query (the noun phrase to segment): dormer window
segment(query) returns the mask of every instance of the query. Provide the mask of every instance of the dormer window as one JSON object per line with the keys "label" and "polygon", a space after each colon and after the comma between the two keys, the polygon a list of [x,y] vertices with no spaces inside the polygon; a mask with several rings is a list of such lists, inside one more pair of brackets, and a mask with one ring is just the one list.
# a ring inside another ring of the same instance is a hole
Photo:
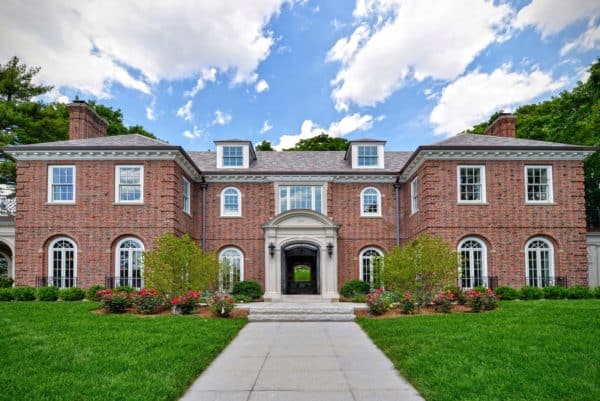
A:
{"label": "dormer window", "polygon": [[362,139],[351,141],[344,158],[345,160],[349,160],[353,169],[383,169],[385,165],[384,158],[384,149],[385,141],[370,139]]}
{"label": "dormer window", "polygon": [[378,150],[376,145],[359,145],[358,148],[358,167],[370,167],[378,165]]}
{"label": "dormer window", "polygon": [[215,141],[217,153],[217,168],[230,169],[247,169],[257,159],[251,142],[243,140],[224,140],[222,141]]}
{"label": "dormer window", "polygon": [[244,163],[243,162],[243,146],[223,146],[223,167],[242,167]]}

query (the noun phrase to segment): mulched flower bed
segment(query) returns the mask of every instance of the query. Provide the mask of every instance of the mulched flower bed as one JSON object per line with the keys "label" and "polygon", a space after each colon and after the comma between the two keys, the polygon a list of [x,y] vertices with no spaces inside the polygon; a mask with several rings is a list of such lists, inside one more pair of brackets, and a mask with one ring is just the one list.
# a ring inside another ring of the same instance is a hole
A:
{"label": "mulched flower bed", "polygon": [[[391,308],[385,312],[381,315],[370,315],[368,309],[359,309],[355,310],[356,317],[367,317],[377,319],[381,319],[401,317],[405,317],[418,315],[422,315],[445,314],[436,311],[432,305],[427,305],[429,306],[422,307],[419,311],[414,313],[411,315],[403,314],[400,308]],[[472,313],[470,307],[466,305],[460,305],[452,305],[451,313]],[[483,311],[480,313],[484,313]]]}
{"label": "mulched flower bed", "polygon": [[[159,312],[154,314],[138,314],[135,308],[127,308],[124,313],[129,314],[135,315],[141,317],[155,317],[168,315],[172,315],[171,308],[166,308]],[[194,316],[204,318],[216,318],[209,306],[203,305],[205,306],[199,306],[194,313],[188,316]],[[241,309],[234,309],[230,314],[230,318],[246,318],[248,315],[248,310]],[[91,311],[91,313],[103,315],[108,314],[113,314],[105,308],[101,308]]]}

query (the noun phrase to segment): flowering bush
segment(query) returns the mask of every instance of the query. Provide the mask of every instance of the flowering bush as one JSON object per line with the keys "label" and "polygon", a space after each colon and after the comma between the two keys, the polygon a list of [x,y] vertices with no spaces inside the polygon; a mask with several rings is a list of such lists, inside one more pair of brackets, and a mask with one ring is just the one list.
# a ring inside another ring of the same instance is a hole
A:
{"label": "flowering bush", "polygon": [[185,295],[181,295],[172,299],[171,304],[173,307],[173,313],[178,314],[191,314],[199,302],[200,296],[199,292],[191,291],[191,290]]}
{"label": "flowering bush", "polygon": [[103,308],[108,310],[112,313],[124,313],[126,309],[132,305],[132,300],[130,294],[124,291],[113,291],[109,289],[97,291],[97,295],[103,305]]}
{"label": "flowering bush", "polygon": [[467,302],[466,294],[465,293],[461,288],[454,286],[449,286],[445,288],[445,289],[447,293],[451,293],[454,294],[455,300],[459,305],[465,305]]}
{"label": "flowering bush", "polygon": [[402,308],[402,312],[405,314],[410,314],[414,313],[416,307],[416,303],[413,299],[412,295],[409,291],[405,291],[402,298],[400,301],[400,304]]}
{"label": "flowering bush", "polygon": [[450,313],[452,304],[456,299],[455,294],[451,291],[447,291],[445,292],[441,292],[432,299],[432,304],[434,305],[434,309],[438,312],[445,313]]}
{"label": "flowering bush", "polygon": [[483,310],[492,310],[496,308],[498,299],[492,290],[486,288],[482,290],[472,289],[467,292],[467,303],[471,308],[472,312],[478,313]]}
{"label": "flowering bush", "polygon": [[387,311],[393,301],[391,297],[383,291],[384,290],[380,288],[368,294],[367,293],[366,301],[370,314],[375,315],[380,315]]}
{"label": "flowering bush", "polygon": [[222,295],[216,294],[211,304],[211,308],[213,312],[216,316],[223,317],[228,317],[230,313],[233,309],[235,304],[234,299],[227,295]]}
{"label": "flowering bush", "polygon": [[141,314],[151,314],[159,312],[163,307],[165,303],[163,297],[156,290],[152,289],[142,289],[136,294],[135,299],[136,311]]}

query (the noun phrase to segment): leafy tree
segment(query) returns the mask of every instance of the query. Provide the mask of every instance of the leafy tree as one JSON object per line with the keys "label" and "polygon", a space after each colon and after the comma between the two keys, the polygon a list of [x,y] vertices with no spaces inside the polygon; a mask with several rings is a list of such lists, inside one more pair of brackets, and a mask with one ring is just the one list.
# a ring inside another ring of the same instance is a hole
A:
{"label": "leafy tree", "polygon": [[256,150],[259,151],[274,151],[274,150],[270,142],[271,141],[263,140],[261,143],[256,146]]}
{"label": "leafy tree", "polygon": [[41,67],[31,67],[28,69],[26,65],[19,63],[19,58],[15,56],[4,65],[0,65],[0,101],[17,102],[29,101],[33,97],[41,95],[51,90],[53,86],[37,85],[33,84],[32,80],[39,71]]}
{"label": "leafy tree", "polygon": [[312,151],[345,150],[347,149],[349,142],[346,138],[339,138],[331,137],[324,133],[319,135],[311,138],[305,139],[300,140],[293,148],[285,149],[287,151]]}
{"label": "leafy tree", "polygon": [[144,254],[145,276],[145,287],[153,288],[169,298],[182,294],[190,290],[202,291],[207,290],[215,291],[217,287],[220,265],[215,255],[203,252],[187,234],[182,237],[178,237],[170,232],[156,239],[156,247]]}
{"label": "leafy tree", "polygon": [[434,294],[442,290],[445,286],[456,285],[458,278],[458,256],[452,247],[441,239],[428,234],[424,234],[406,244],[396,247],[385,255],[383,266],[383,279],[386,289],[398,293],[409,291],[414,295],[416,300],[422,305],[430,302]]}

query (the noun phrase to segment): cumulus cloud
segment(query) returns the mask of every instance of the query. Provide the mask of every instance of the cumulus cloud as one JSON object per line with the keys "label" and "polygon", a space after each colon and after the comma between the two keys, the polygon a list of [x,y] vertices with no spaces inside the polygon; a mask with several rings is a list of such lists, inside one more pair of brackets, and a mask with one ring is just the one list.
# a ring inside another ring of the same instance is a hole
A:
{"label": "cumulus cloud", "polygon": [[178,109],[176,113],[177,116],[182,118],[187,121],[191,121],[193,118],[193,114],[191,110],[192,106],[192,100],[188,100],[185,104]]}
{"label": "cumulus cloud", "polygon": [[184,96],[189,97],[193,97],[200,91],[204,88],[207,82],[215,82],[216,80],[217,70],[214,68],[206,68],[208,69],[203,69],[195,85],[191,90],[184,93]]}
{"label": "cumulus cloud", "polygon": [[212,68],[230,75],[233,84],[255,83],[257,66],[268,57],[274,42],[271,32],[266,27],[273,16],[279,13],[283,0],[229,1],[188,1],[143,3],[112,0],[71,1],[59,0],[36,2],[29,0],[4,0],[0,6],[0,59],[6,60],[16,54],[28,65],[38,65],[43,67],[36,79],[60,87],[70,87],[84,93],[99,97],[109,97],[111,84],[119,84],[127,88],[149,94],[153,85],[162,80],[177,80],[201,75],[204,70]]}
{"label": "cumulus cloud", "polygon": [[194,125],[192,130],[185,130],[182,135],[185,137],[189,139],[193,139],[200,138],[204,133],[204,131],[198,127],[199,126]]}
{"label": "cumulus cloud", "polygon": [[565,44],[561,49],[560,54],[563,56],[570,52],[575,50],[584,51],[591,50],[597,47],[600,43],[600,25],[596,25],[596,18],[592,18],[589,22],[587,30],[576,39]]}
{"label": "cumulus cloud", "polygon": [[273,128],[273,125],[268,121],[270,120],[265,120],[262,127],[260,131],[261,134],[263,134],[269,131]]}
{"label": "cumulus cloud", "polygon": [[212,125],[219,125],[221,126],[226,125],[230,123],[232,119],[232,115],[227,113],[220,110],[216,110],[214,113],[214,119],[212,123]]}
{"label": "cumulus cloud", "polygon": [[544,38],[557,33],[576,21],[600,15],[600,3],[596,0],[577,0],[561,1],[539,0],[534,0],[526,6],[519,10],[514,22],[514,27],[521,29],[532,25],[541,35]]}
{"label": "cumulus cloud", "polygon": [[334,137],[341,137],[356,131],[365,131],[371,129],[373,124],[374,118],[370,115],[360,115],[358,112],[344,117],[339,121],[333,122],[326,128],[322,127],[310,120],[304,120],[301,126],[300,133],[283,135],[279,139],[279,143],[273,149],[280,150],[292,147],[300,140],[314,137],[324,133]]}
{"label": "cumulus cloud", "polygon": [[156,120],[155,110],[154,110],[156,105],[156,101],[157,100],[153,99],[150,105],[148,105],[145,109],[146,118],[149,120]]}
{"label": "cumulus cloud", "polygon": [[327,61],[340,61],[341,67],[332,83],[332,97],[338,110],[347,111],[351,102],[360,106],[372,106],[383,101],[401,86],[406,79],[413,78],[420,81],[430,77],[436,79],[451,80],[460,75],[479,53],[493,43],[506,40],[510,25],[509,20],[513,13],[510,5],[476,0],[466,0],[461,2],[425,0],[358,0],[353,14],[358,25],[349,37],[340,39],[328,52]]}
{"label": "cumulus cloud", "polygon": [[257,93],[261,93],[269,89],[269,84],[263,79],[259,80],[255,86],[255,89]]}
{"label": "cumulus cloud", "polygon": [[438,134],[454,135],[465,130],[486,119],[495,112],[501,109],[510,110],[517,106],[531,101],[543,94],[563,88],[569,81],[565,78],[554,80],[550,74],[537,69],[527,72],[512,72],[509,65],[504,65],[488,74],[476,71],[471,72],[459,78],[444,88],[438,101],[430,115],[429,121],[435,127],[434,132]]}

